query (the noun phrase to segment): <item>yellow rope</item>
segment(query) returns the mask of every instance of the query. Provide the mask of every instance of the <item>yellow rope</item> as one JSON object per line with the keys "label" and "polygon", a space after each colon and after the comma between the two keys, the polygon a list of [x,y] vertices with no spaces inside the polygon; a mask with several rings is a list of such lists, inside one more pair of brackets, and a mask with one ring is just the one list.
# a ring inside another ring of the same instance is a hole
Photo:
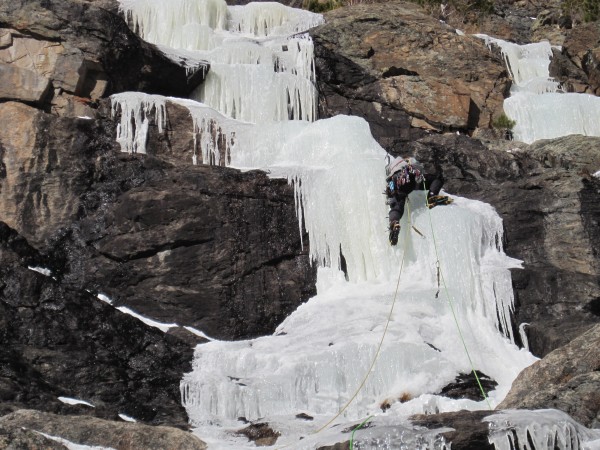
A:
{"label": "yellow rope", "polygon": [[381,348],[389,327],[397,298],[398,291],[406,253],[406,249],[410,227],[407,227],[405,234],[405,245],[403,251],[403,256],[392,303],[386,322],[385,327],[372,362],[364,378],[354,394],[332,419],[331,419],[324,425],[312,434],[317,434],[326,428],[340,416],[349,406],[356,397],[365,384],[372,371],[373,368],[379,356]]}

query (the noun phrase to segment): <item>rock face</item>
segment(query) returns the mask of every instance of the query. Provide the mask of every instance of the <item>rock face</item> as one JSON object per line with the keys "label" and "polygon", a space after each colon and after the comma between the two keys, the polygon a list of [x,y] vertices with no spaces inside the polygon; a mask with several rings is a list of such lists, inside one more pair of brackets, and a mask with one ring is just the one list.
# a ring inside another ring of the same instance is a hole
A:
{"label": "rock face", "polygon": [[[3,344],[0,349],[0,358],[3,368],[0,377],[0,411],[4,414],[22,406],[54,412],[88,414],[117,420],[117,414],[122,413],[148,423],[174,425],[187,428],[187,417],[180,403],[178,386],[181,374],[191,368],[192,348],[154,328],[146,326],[138,320],[122,313],[86,292],[74,291],[64,287],[50,274],[42,274],[27,267],[47,269],[48,259],[42,256],[12,229],[0,222],[0,330]],[[71,406],[58,400],[58,396],[81,399],[96,406]]]}
{"label": "rock face", "polygon": [[563,411],[582,424],[591,428],[600,428],[600,323],[587,332],[577,337],[568,344],[553,351],[544,358],[521,372],[514,382],[510,392],[498,408],[507,409],[519,408],[524,409],[556,408]]}
{"label": "rock face", "polygon": [[[1,152],[4,176],[0,179],[0,205],[5,212],[3,219],[36,246],[47,250],[55,259],[55,270],[70,286],[106,294],[118,304],[125,304],[156,320],[192,326],[221,339],[248,337],[272,332],[283,318],[314,293],[315,268],[308,262],[308,248],[301,248],[292,188],[283,180],[271,180],[262,172],[241,173],[232,169],[191,165],[189,161],[174,157],[173,152],[183,154],[185,147],[171,148],[170,162],[148,156],[130,156],[119,152],[114,141],[115,123],[110,120],[99,121],[56,117],[17,103],[0,105],[0,115],[8,126],[0,134]],[[248,298],[258,299],[257,306],[247,302]],[[173,125],[171,121],[166,133],[173,134]]]}
{"label": "rock face", "polygon": [[385,148],[391,151],[399,151],[404,142],[423,136],[426,130],[459,130],[464,132],[481,127],[489,128],[493,118],[501,114],[504,97],[509,85],[506,71],[500,59],[491,53],[480,39],[457,34],[455,30],[428,15],[417,5],[406,2],[389,2],[342,8],[327,13],[327,23],[311,31],[315,44],[316,66],[319,93],[319,110],[322,118],[342,113],[363,116],[371,125],[372,133]]}
{"label": "rock face", "polygon": [[[292,187],[263,173],[189,164],[194,138],[188,112],[167,102],[168,121],[163,132],[151,121],[147,155],[121,153],[115,141],[115,123],[106,96],[126,89],[184,97],[203,77],[205,66],[193,76],[129,31],[113,0],[85,1],[68,0],[20,1],[0,4],[0,285],[0,415],[0,441],[56,449],[64,446],[27,430],[35,429],[89,445],[131,448],[164,448],[177,441],[177,448],[204,448],[203,444],[180,430],[152,429],[89,417],[66,419],[20,409],[33,408],[56,413],[118,420],[119,412],[149,424],[165,424],[185,428],[188,420],[179,400],[179,379],[189,370],[194,341],[181,327],[167,334],[113,308],[125,305],[154,320],[198,328],[214,338],[235,339],[269,334],[289,313],[315,293],[315,268],[308,259],[308,238],[299,234]],[[478,39],[460,35],[410,2],[385,2],[335,10],[327,14],[328,23],[313,31],[322,116],[353,114],[365,117],[378,141],[393,154],[412,154],[445,177],[448,192],[492,203],[505,221],[505,252],[524,261],[524,269],[513,272],[517,303],[515,322],[525,326],[531,352],[548,358],[524,373],[507,399],[507,407],[557,407],[594,427],[598,422],[598,326],[599,317],[600,181],[592,175],[600,166],[600,139],[575,136],[527,145],[506,141],[472,139],[464,133],[484,136],[500,111],[510,83],[501,60]],[[574,92],[597,92],[597,37],[593,28],[579,27],[568,34],[551,70]],[[499,2],[487,26],[516,41],[545,33],[558,21],[540,14],[538,29],[525,23],[533,2]],[[412,418],[418,426],[454,428],[453,448],[474,449],[489,448],[481,413],[459,413]],[[96,406],[70,405],[58,401],[59,396],[79,398]],[[99,292],[113,299],[113,306],[96,299]],[[535,392],[521,401],[513,400],[527,390]],[[558,378],[550,368],[564,368]]]}
{"label": "rock face", "polygon": [[[66,417],[37,411],[25,410],[21,410],[0,418],[0,432],[9,431],[14,433],[18,430],[31,430],[51,436],[61,438],[72,443],[89,446],[127,450],[143,449],[154,450],[160,450],[170,448],[185,450],[203,450],[207,448],[206,444],[190,433],[174,428],[159,426],[153,427],[141,424],[108,421],[96,418],[83,416],[72,416]],[[60,446],[55,448],[68,448]],[[50,446],[42,448],[54,448]]]}

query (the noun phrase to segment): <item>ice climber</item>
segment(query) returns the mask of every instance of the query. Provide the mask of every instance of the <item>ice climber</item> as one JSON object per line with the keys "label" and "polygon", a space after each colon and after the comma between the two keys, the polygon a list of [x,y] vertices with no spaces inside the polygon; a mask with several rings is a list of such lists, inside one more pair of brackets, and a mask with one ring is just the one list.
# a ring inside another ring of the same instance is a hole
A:
{"label": "ice climber", "polygon": [[439,204],[444,204],[449,199],[438,195],[443,185],[443,181],[442,177],[437,175],[424,173],[424,168],[414,157],[397,157],[386,166],[386,177],[387,185],[386,190],[387,202],[390,207],[389,216],[389,240],[391,245],[397,244],[400,227],[399,223],[404,213],[405,202],[409,194],[414,190],[424,190],[429,189],[427,196],[427,204],[430,209]]}

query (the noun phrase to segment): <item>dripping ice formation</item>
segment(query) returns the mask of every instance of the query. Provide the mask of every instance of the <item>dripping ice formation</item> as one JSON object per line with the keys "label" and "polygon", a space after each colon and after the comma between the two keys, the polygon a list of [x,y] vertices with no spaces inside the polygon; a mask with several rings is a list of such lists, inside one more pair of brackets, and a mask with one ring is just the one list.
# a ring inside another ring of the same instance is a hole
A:
{"label": "dripping ice formation", "polygon": [[600,98],[593,95],[561,92],[560,84],[550,77],[549,66],[552,55],[552,46],[546,41],[524,45],[519,45],[484,35],[477,35],[486,41],[487,45],[495,44],[500,48],[513,83],[510,97],[504,101],[504,110],[508,117],[517,122],[513,130],[514,140],[530,143],[540,139],[549,139],[574,134],[580,134],[588,136],[600,136]]}
{"label": "dripping ice formation", "polygon": [[[267,422],[289,440],[294,448],[312,448],[349,439],[333,427],[316,434],[317,428],[330,420],[355,393],[373,359],[389,316],[389,330],[369,379],[337,423],[377,414],[376,420],[397,424],[413,413],[487,408],[485,402],[449,399],[435,394],[459,374],[471,371],[456,321],[472,354],[474,367],[498,381],[498,389],[488,393],[492,406],[503,399],[516,375],[536,358],[515,346],[510,318],[513,300],[509,269],[522,265],[502,252],[502,221],[490,205],[457,197],[453,205],[426,210],[423,192],[413,193],[403,222],[399,246],[392,249],[387,242],[387,207],[382,196],[385,152],[371,136],[368,124],[361,118],[342,116],[316,121],[312,42],[307,36],[287,36],[320,24],[323,17],[271,3],[232,7],[219,0],[160,2],[156,0],[121,0],[121,6],[144,39],[154,42],[174,58],[210,62],[215,79],[194,94],[196,100],[167,98],[137,93],[113,95],[113,112],[120,115],[118,139],[124,151],[145,153],[150,119],[163,128],[169,101],[188,108],[194,124],[195,145],[189,163],[220,163],[243,169],[262,168],[294,185],[299,222],[310,234],[310,256],[319,266],[316,295],[285,320],[272,336],[237,342],[212,341],[197,347],[192,370],[181,382],[182,401],[200,437],[213,448],[255,448],[243,438],[235,438],[227,429],[240,429],[239,417]],[[402,432],[402,442],[426,442],[428,448],[448,448],[435,432],[424,433],[407,426]],[[278,94],[257,101],[266,86]],[[296,419],[299,412],[315,417],[314,423]],[[342,253],[347,266],[347,281],[340,269]],[[438,259],[443,283],[438,286],[436,263]],[[380,407],[385,402],[392,406],[383,414]],[[401,266],[398,295],[394,295]]]}
{"label": "dripping ice formation", "polygon": [[287,7],[275,2],[251,3],[245,6],[227,6],[223,0],[174,0],[166,9],[159,0],[122,0],[120,6],[134,27],[146,41],[162,46],[163,51],[177,60],[211,61],[211,68],[204,83],[192,94],[192,98],[210,106],[231,118],[257,123],[291,119],[313,121],[316,117],[316,112],[312,42],[304,36],[292,36],[322,23],[322,15]]}

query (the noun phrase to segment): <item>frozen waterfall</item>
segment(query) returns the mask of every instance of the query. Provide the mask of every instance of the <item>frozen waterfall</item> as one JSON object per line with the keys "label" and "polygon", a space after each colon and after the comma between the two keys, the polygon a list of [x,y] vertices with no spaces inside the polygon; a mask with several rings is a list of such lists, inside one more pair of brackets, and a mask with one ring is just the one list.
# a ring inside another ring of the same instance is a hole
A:
{"label": "frozen waterfall", "polygon": [[494,44],[500,48],[513,83],[510,97],[504,101],[504,109],[508,117],[517,122],[513,131],[514,140],[530,143],[540,139],[550,139],[572,134],[580,134],[590,136],[600,136],[600,98],[589,94],[563,93],[558,83],[549,76],[549,66],[552,55],[551,45],[546,41],[524,45],[519,45],[484,35],[477,35],[485,40],[488,46]]}
{"label": "frozen waterfall", "polygon": [[[340,427],[316,431],[358,394],[336,422],[341,423],[373,415],[380,424],[394,423],[393,432],[404,445],[419,441],[427,449],[449,449],[437,432],[398,427],[409,414],[488,408],[487,402],[449,399],[436,394],[459,374],[471,372],[472,365],[498,382],[497,390],[487,393],[492,407],[503,399],[517,374],[536,359],[525,350],[516,348],[510,316],[514,305],[510,270],[522,265],[502,252],[502,221],[490,205],[455,196],[453,205],[427,210],[423,191],[412,193],[403,220],[399,245],[394,249],[387,243],[387,208],[383,197],[385,152],[371,135],[368,124],[359,117],[340,116],[316,121],[316,97],[312,42],[307,35],[293,35],[323,22],[322,16],[266,2],[230,8],[221,0],[121,0],[121,6],[138,32],[172,57],[212,63],[206,83],[193,94],[194,99],[180,99],[126,92],[112,97],[113,111],[121,120],[116,136],[124,151],[145,153],[149,121],[156,121],[160,133],[166,122],[167,101],[187,107],[193,120],[194,147],[189,163],[224,163],[240,169],[267,169],[272,177],[284,177],[294,186],[299,227],[305,226],[310,238],[310,256],[318,268],[317,295],[290,315],[272,336],[237,342],[212,341],[197,347],[192,370],[181,382],[182,401],[199,435],[213,448],[255,448],[244,439],[228,431],[240,428],[240,418],[265,421],[285,436],[279,446],[310,449],[340,441]],[[362,389],[357,391],[379,348],[385,329],[387,333],[377,360]],[[300,413],[314,417],[314,423],[297,418]],[[340,270],[342,254],[347,267],[347,278]],[[500,450],[503,436],[499,430],[495,438]],[[463,349],[470,348],[471,359]]]}

